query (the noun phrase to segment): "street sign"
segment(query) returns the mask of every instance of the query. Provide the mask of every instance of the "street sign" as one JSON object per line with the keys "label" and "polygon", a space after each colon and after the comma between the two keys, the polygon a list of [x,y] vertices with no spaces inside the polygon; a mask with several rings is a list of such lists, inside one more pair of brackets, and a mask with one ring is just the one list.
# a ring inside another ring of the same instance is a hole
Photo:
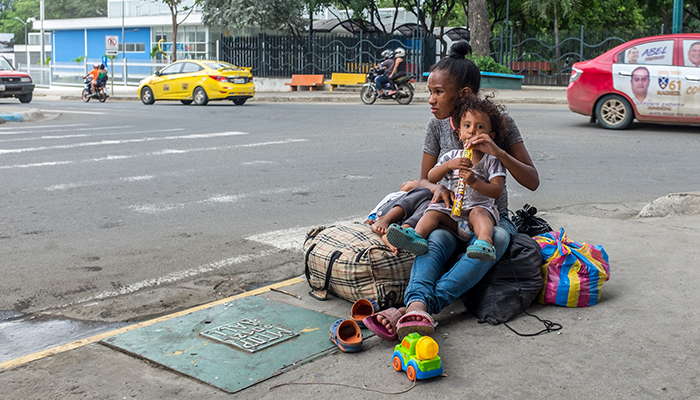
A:
{"label": "street sign", "polygon": [[103,56],[102,59],[102,64],[104,64],[106,66],[108,63],[109,58],[107,56]]}
{"label": "street sign", "polygon": [[105,49],[106,55],[118,55],[119,51],[118,50],[119,39],[118,36],[106,36],[105,39],[106,48]]}

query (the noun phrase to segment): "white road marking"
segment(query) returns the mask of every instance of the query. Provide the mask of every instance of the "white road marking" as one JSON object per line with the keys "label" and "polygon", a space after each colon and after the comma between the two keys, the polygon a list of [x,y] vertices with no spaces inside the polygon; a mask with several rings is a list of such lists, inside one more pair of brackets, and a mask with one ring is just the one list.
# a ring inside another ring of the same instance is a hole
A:
{"label": "white road marking", "polygon": [[303,192],[308,190],[308,188],[281,188],[283,189],[267,190],[261,191],[254,193],[230,195],[218,194],[206,199],[187,203],[168,203],[137,205],[133,205],[128,207],[130,210],[142,213],[151,214],[155,214],[184,208],[188,206],[203,204],[226,203],[232,203],[253,196],[267,196],[288,193]]}
{"label": "white road marking", "polygon": [[186,278],[196,276],[216,270],[247,262],[279,252],[276,248],[253,254],[247,254],[203,265],[186,270],[172,273],[159,277],[149,279],[123,286],[116,290],[107,291],[85,298],[72,302],[64,304],[58,307],[52,306],[51,309],[68,307],[73,305],[101,300],[135,292],[139,290],[151,287],[174,282],[182,280]]}
{"label": "white road marking", "polygon": [[[28,148],[12,149],[0,149],[0,154],[12,154],[45,150],[68,149],[80,147],[110,145],[115,145],[146,142],[166,140],[196,139],[244,135],[249,134],[245,132],[220,132],[222,133],[200,134],[195,134],[179,136],[151,137],[147,137],[135,139],[113,140],[104,140],[96,142],[86,142],[71,144]],[[172,131],[185,130],[183,129],[172,129]]]}
{"label": "white road marking", "polygon": [[[64,129],[51,129],[50,132],[52,133],[68,131],[68,132],[85,131],[94,131],[96,136],[105,135],[98,133],[105,130],[118,129],[122,129],[133,128],[133,126],[116,126],[114,127],[101,127],[97,128],[93,127],[82,128]],[[34,133],[29,130],[16,130],[14,131],[0,132],[0,135],[17,135],[21,134]],[[8,139],[2,140],[5,141],[30,140],[35,140],[41,138],[53,138],[53,136],[43,136],[36,138]],[[56,136],[56,138],[67,137],[72,137],[68,135],[66,136]],[[106,133],[108,136],[114,133]],[[138,132],[128,132],[131,133],[140,133]],[[70,126],[69,124],[64,126]],[[144,132],[150,132],[149,130]]]}
{"label": "white road marking", "polygon": [[217,147],[197,148],[182,150],[164,150],[156,152],[138,154],[127,156],[109,156],[98,158],[74,161],[61,161],[26,164],[21,164],[4,166],[0,166],[0,169],[10,169],[23,168],[38,167],[62,165],[96,162],[130,159],[139,157],[178,154],[184,154],[192,152],[225,150],[246,147],[253,147],[265,145],[285,144],[303,142],[309,141],[307,139],[288,139],[284,141],[268,142],[253,144],[226,146]]}
{"label": "white road marking", "polygon": [[56,110],[50,109],[52,110],[40,110],[41,112],[50,113],[68,113],[79,114],[98,115],[102,115],[107,114],[106,112],[86,111],[66,110]]}
{"label": "white road marking", "polygon": [[[44,190],[51,191],[71,189],[93,186],[101,186],[112,183],[109,181],[88,181],[86,182],[60,184],[54,185],[44,188]],[[153,179],[155,177],[151,175],[144,175],[146,176],[123,177],[118,179],[127,182],[134,182]]]}
{"label": "white road marking", "polygon": [[260,161],[256,161],[246,162],[242,163],[242,165],[260,165],[271,164],[275,164],[275,162],[270,161],[266,161],[258,160]]}
{"label": "white road marking", "polygon": [[77,126],[85,126],[89,124],[62,124],[60,125],[39,125],[18,127],[14,126],[10,127],[0,127],[0,131],[11,130],[22,129],[31,130],[29,129],[34,129],[59,128]]}
{"label": "white road marking", "polygon": [[[251,254],[246,254],[202,265],[182,271],[174,272],[161,277],[157,277],[126,285],[114,290],[105,291],[97,294],[58,306],[53,306],[36,311],[44,311],[50,309],[62,308],[85,303],[84,306],[90,306],[97,300],[101,300],[131,293],[147,288],[179,281],[213,271],[252,261],[275,254],[282,250],[301,251],[307,232],[315,226],[309,226],[280,230],[247,237],[244,239],[268,245],[274,248]],[[323,226],[329,226],[337,224],[358,221],[361,217],[351,217],[350,219],[327,224]]]}
{"label": "white road marking", "polygon": [[[314,226],[302,227],[273,231],[244,238],[246,239],[274,247],[283,250],[302,251],[304,242],[306,238],[306,234],[313,228],[317,227],[318,225]],[[364,220],[364,216],[358,216],[347,220],[334,222],[322,226],[328,226],[356,222],[361,222]]]}

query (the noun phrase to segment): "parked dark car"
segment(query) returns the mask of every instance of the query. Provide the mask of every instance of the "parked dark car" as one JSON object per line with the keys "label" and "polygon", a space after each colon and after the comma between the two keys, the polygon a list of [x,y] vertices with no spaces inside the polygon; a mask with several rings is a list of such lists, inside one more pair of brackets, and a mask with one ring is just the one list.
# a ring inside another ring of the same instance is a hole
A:
{"label": "parked dark car", "polygon": [[32,101],[34,87],[35,87],[29,74],[16,70],[6,58],[0,56],[0,98],[14,97],[19,99],[20,103],[28,103]]}

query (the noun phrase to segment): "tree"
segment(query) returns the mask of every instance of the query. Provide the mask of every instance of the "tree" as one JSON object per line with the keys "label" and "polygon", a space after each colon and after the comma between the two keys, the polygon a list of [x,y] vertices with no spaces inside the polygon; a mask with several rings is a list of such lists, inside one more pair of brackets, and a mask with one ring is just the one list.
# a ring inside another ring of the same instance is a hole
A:
{"label": "tree", "polygon": [[557,68],[557,72],[561,71],[560,64],[561,50],[559,46],[560,41],[559,36],[559,16],[567,16],[577,10],[581,0],[526,0],[523,4],[524,8],[529,11],[538,14],[541,19],[547,21],[553,18],[555,41],[555,55]]}
{"label": "tree", "polygon": [[[199,0],[195,0],[194,4],[190,7],[186,6],[181,9],[180,8],[184,0],[160,0],[167,5],[169,9],[171,14],[172,34],[172,49],[171,62],[177,61],[177,32],[179,27],[187,18],[191,14],[194,9],[195,5],[198,4]],[[187,15],[178,23],[178,15],[181,11],[186,11]]]}
{"label": "tree", "polygon": [[305,21],[301,18],[306,5],[302,0],[201,0],[204,24],[227,28],[241,28],[257,26],[262,29],[287,29],[295,33],[304,29]]}

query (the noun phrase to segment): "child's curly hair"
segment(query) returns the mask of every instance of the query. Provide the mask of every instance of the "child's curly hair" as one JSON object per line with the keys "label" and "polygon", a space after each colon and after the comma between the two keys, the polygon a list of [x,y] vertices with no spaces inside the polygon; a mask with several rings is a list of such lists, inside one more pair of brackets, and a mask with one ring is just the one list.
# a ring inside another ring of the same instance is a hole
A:
{"label": "child's curly hair", "polygon": [[489,116],[492,125],[492,129],[495,134],[494,141],[500,141],[509,124],[512,120],[505,112],[506,109],[504,105],[493,103],[494,95],[487,95],[480,99],[476,94],[470,94],[461,98],[451,114],[452,119],[455,129],[454,133],[460,141],[459,132],[462,117],[468,112],[482,112]]}

